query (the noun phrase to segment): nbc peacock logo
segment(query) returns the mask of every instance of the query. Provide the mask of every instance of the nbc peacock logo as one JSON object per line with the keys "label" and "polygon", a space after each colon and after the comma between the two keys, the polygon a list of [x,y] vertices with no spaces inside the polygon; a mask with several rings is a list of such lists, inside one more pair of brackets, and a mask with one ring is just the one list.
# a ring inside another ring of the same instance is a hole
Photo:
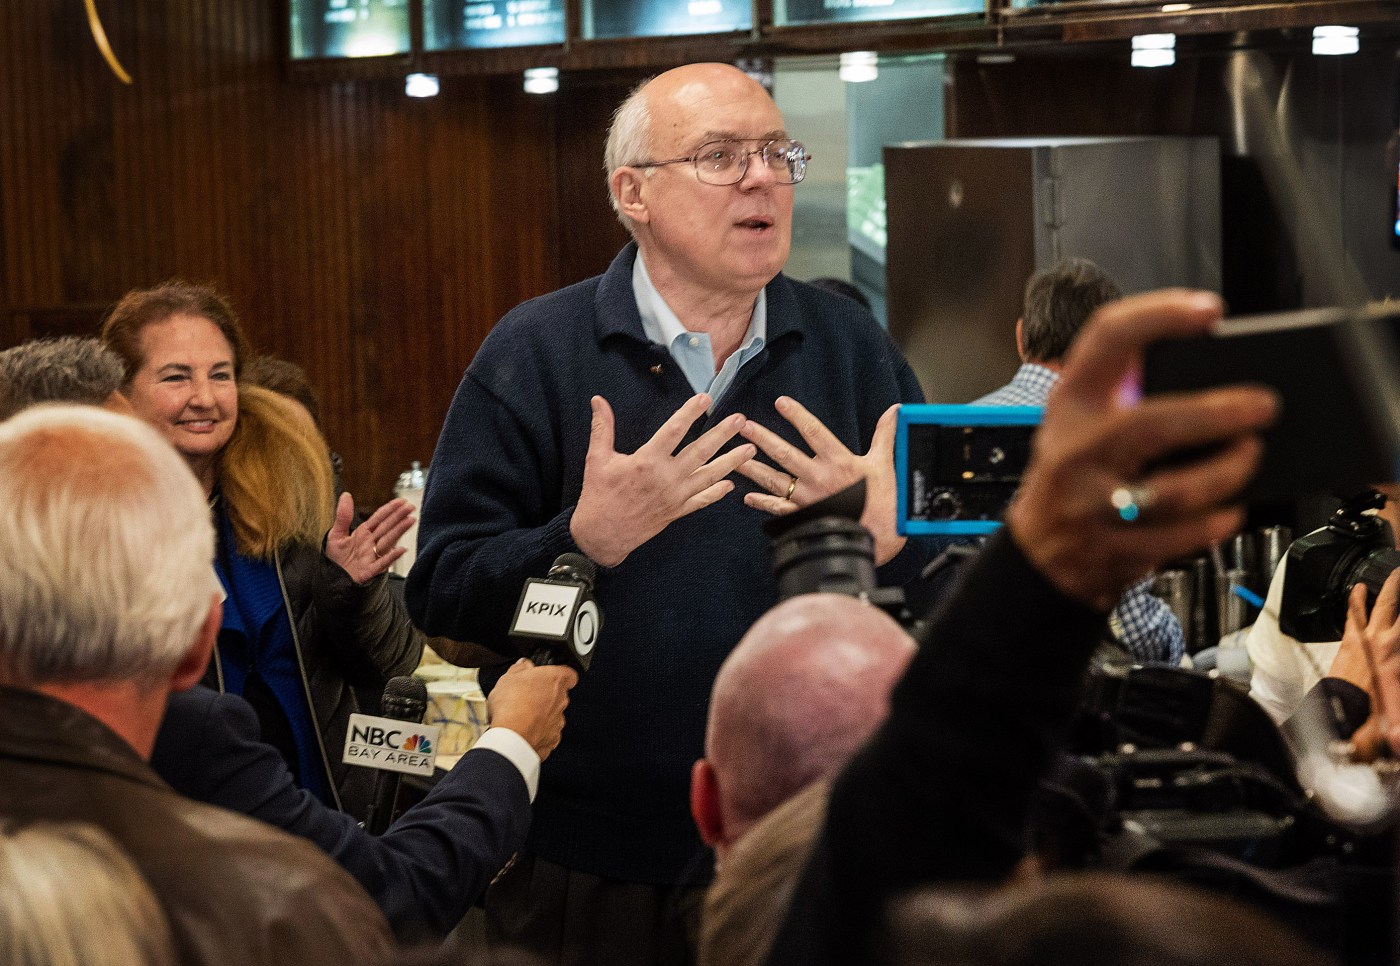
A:
{"label": "nbc peacock logo", "polygon": [[424,734],[416,734],[409,737],[402,746],[402,751],[415,752],[426,755],[433,753],[432,743],[429,737]]}

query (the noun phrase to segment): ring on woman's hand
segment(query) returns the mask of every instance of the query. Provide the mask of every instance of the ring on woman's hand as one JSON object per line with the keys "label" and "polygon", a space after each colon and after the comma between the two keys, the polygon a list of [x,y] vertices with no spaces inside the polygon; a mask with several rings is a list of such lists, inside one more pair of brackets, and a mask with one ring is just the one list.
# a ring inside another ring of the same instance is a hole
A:
{"label": "ring on woman's hand", "polygon": [[790,475],[790,482],[784,497],[785,500],[791,500],[798,483],[798,478],[794,475]]}
{"label": "ring on woman's hand", "polygon": [[374,555],[376,559],[380,557],[381,553],[376,541],[372,543],[372,547]]}
{"label": "ring on woman's hand", "polygon": [[1121,521],[1131,523],[1138,521],[1144,511],[1148,510],[1157,500],[1157,493],[1150,486],[1125,484],[1115,488],[1108,499]]}

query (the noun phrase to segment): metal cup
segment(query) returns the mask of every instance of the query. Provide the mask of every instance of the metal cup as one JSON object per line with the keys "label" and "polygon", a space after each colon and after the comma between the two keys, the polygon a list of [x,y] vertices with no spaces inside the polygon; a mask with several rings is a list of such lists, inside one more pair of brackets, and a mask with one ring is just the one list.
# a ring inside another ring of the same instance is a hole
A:
{"label": "metal cup", "polygon": [[1258,577],[1258,559],[1254,534],[1250,532],[1242,532],[1232,537],[1227,546],[1226,560],[1228,569],[1242,571],[1236,583],[1252,590],[1257,589]]}
{"label": "metal cup", "polygon": [[1193,616],[1193,591],[1191,574],[1185,569],[1168,569],[1156,574],[1152,588],[1152,593],[1163,601],[1177,618],[1182,628],[1184,642],[1188,651],[1191,649],[1191,628]]}
{"label": "metal cup", "polygon": [[1272,577],[1292,542],[1291,529],[1286,526],[1273,526],[1260,529],[1260,564],[1265,583],[1272,581]]}
{"label": "metal cup", "polygon": [[1247,586],[1246,581],[1249,572],[1243,568],[1230,568],[1223,574],[1216,574],[1218,626],[1218,637],[1222,638],[1244,627],[1248,618],[1247,602],[1231,591],[1234,586]]}

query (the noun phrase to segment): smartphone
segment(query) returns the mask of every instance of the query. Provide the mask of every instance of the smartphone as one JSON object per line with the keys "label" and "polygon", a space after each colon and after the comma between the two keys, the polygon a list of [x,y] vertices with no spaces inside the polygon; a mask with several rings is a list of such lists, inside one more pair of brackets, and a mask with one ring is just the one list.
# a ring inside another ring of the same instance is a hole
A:
{"label": "smartphone", "polygon": [[[1374,328],[1391,348],[1400,343],[1400,315],[1394,311],[1323,309],[1223,319],[1209,335],[1184,339],[1163,340],[1150,346],[1145,354],[1141,390],[1147,395],[1243,383],[1271,385],[1281,396],[1282,410],[1274,425],[1264,433],[1265,452],[1259,472],[1244,494],[1247,499],[1268,500],[1290,499],[1396,480],[1400,452],[1392,452],[1391,435],[1381,431],[1377,388],[1353,373],[1344,348],[1342,326],[1355,317]],[[1202,452],[1176,454],[1170,463],[1200,459]],[[1393,371],[1389,391],[1400,395],[1400,371]]]}

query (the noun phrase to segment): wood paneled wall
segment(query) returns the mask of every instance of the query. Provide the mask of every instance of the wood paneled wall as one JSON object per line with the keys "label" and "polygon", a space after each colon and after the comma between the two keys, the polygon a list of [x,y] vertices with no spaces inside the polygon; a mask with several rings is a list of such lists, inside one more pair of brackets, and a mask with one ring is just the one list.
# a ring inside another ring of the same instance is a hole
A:
{"label": "wood paneled wall", "polygon": [[124,291],[175,276],[214,283],[230,295],[257,347],[302,364],[322,397],[328,438],[345,457],[347,482],[364,503],[385,498],[410,459],[428,460],[456,382],[490,327],[513,305],[605,267],[623,239],[603,196],[599,147],[608,116],[627,80],[581,90],[566,102],[523,94],[519,77],[446,77],[439,97],[419,102],[404,96],[402,78],[327,81],[290,78],[282,57],[281,4],[267,0],[98,0],[110,39],[136,84],[122,86],[102,63],[77,0],[7,0],[0,4],[0,347],[49,330],[84,330]]}

